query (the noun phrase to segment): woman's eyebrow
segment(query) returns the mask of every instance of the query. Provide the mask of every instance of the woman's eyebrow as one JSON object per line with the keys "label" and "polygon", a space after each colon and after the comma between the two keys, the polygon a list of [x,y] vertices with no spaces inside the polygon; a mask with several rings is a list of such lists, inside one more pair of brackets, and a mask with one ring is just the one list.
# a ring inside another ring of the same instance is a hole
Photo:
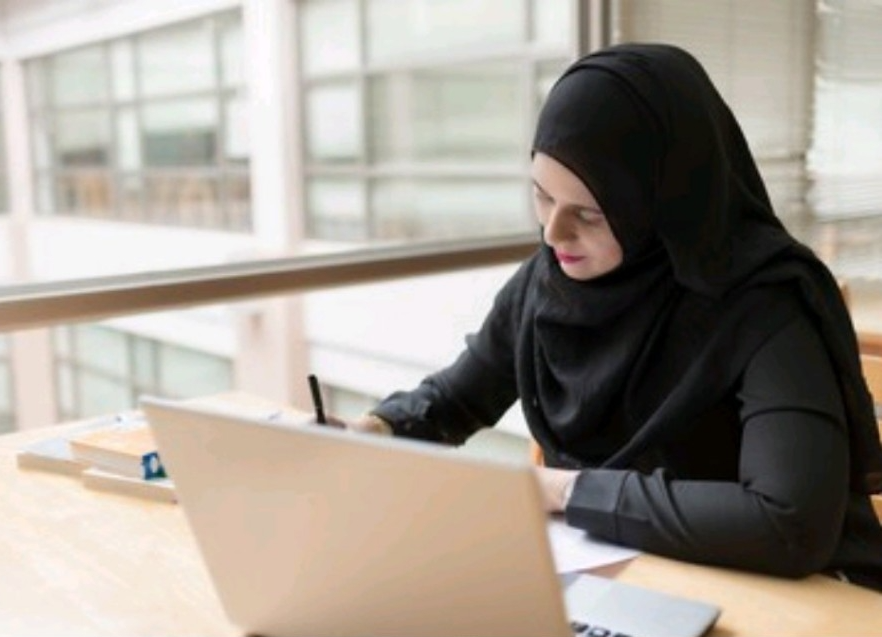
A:
{"label": "woman's eyebrow", "polygon": [[532,179],[532,183],[534,187],[540,191],[543,195],[549,196],[546,190],[534,179]]}

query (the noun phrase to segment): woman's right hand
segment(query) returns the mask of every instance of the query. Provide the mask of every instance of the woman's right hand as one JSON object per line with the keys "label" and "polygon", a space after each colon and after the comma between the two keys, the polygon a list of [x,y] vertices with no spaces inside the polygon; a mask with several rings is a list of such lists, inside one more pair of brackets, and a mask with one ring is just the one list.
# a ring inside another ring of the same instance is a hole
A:
{"label": "woman's right hand", "polygon": [[330,417],[328,425],[337,426],[341,426],[347,430],[359,433],[366,433],[370,434],[392,436],[393,432],[390,424],[379,417],[371,414],[364,414],[356,419],[349,421],[344,421]]}

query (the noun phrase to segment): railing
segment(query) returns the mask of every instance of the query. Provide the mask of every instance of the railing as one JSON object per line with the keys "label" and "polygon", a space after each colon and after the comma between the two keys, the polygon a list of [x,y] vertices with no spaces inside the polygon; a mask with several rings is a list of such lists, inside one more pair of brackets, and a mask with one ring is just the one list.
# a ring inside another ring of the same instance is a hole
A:
{"label": "railing", "polygon": [[448,241],[405,246],[380,247],[327,255],[305,256],[185,269],[13,286],[0,295],[0,332],[36,328],[62,323],[99,320],[111,317],[274,295],[282,293],[294,293],[509,263],[523,259],[537,249],[537,234],[519,234],[489,239]]}

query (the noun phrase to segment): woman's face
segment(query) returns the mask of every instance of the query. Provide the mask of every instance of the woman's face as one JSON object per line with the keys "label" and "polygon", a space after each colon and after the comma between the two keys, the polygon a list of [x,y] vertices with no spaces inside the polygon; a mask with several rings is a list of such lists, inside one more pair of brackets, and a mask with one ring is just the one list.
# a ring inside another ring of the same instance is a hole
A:
{"label": "woman's face", "polygon": [[585,184],[571,171],[552,157],[536,152],[532,162],[533,196],[537,218],[543,229],[543,237],[546,244],[552,248],[563,272],[569,277],[576,280],[590,280],[612,271],[622,263],[623,252],[595,198]]}

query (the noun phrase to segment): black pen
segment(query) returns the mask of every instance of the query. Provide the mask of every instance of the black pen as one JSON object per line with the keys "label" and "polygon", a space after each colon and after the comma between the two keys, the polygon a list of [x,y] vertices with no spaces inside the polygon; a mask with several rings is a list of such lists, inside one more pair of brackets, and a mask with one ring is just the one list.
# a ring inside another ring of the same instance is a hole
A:
{"label": "black pen", "polygon": [[325,424],[327,423],[324,411],[323,403],[319,383],[317,377],[313,374],[308,375],[308,379],[312,400],[315,412],[315,416],[317,424]]}

